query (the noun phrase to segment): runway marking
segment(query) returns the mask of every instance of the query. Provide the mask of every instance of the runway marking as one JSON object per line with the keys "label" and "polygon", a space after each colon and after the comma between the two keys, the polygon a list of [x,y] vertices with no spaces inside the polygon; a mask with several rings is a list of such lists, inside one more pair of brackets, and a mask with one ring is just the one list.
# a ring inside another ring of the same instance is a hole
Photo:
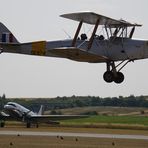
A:
{"label": "runway marking", "polygon": [[140,135],[129,135],[113,134],[102,134],[86,133],[76,133],[60,132],[40,132],[24,131],[0,131],[0,135],[16,135],[20,134],[18,135],[31,136],[58,136],[73,137],[79,137],[94,138],[105,138],[120,139],[133,139],[144,140],[148,140],[148,136]]}

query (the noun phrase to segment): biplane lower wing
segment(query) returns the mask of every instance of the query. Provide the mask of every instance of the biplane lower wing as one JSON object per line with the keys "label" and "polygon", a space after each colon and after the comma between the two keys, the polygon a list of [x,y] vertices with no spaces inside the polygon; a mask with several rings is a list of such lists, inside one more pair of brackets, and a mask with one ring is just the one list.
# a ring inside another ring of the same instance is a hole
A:
{"label": "biplane lower wing", "polygon": [[75,61],[84,62],[94,63],[105,62],[109,60],[107,57],[103,56],[96,55],[92,53],[88,52],[78,48],[72,47],[65,47],[61,48],[57,48],[52,50],[50,50],[50,54],[51,53],[63,58],[67,58]]}
{"label": "biplane lower wing", "polygon": [[[54,57],[58,57],[70,59],[76,61],[83,62],[96,63],[105,62],[109,60],[107,57],[101,55],[97,55],[95,54],[82,49],[74,47],[62,47],[50,49],[47,52],[45,48],[45,42],[41,41],[38,42],[27,43],[21,44],[7,44],[0,43],[1,46],[3,50],[3,52],[7,52],[16,53],[32,55],[45,56]],[[40,46],[42,45],[43,42],[44,44],[44,46]],[[48,54],[46,56],[46,51]]]}

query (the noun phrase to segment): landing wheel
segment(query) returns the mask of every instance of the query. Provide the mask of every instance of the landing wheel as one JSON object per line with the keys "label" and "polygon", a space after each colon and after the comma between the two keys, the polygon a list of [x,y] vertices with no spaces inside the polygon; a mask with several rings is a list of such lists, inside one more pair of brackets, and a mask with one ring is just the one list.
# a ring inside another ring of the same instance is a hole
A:
{"label": "landing wheel", "polygon": [[0,50],[0,54],[3,53],[3,49],[1,47]]}
{"label": "landing wheel", "polygon": [[31,127],[31,123],[29,122],[27,122],[26,127],[29,128]]}
{"label": "landing wheel", "polygon": [[118,84],[122,83],[124,81],[124,77],[123,73],[119,72],[117,72],[117,74],[114,78],[114,82]]}
{"label": "landing wheel", "polygon": [[114,77],[113,72],[109,71],[106,71],[103,76],[104,80],[108,83],[110,83],[114,81]]}
{"label": "landing wheel", "polygon": [[37,122],[36,127],[37,129],[39,126]]}
{"label": "landing wheel", "polygon": [[5,126],[5,122],[3,121],[0,122],[0,127],[4,127]]}

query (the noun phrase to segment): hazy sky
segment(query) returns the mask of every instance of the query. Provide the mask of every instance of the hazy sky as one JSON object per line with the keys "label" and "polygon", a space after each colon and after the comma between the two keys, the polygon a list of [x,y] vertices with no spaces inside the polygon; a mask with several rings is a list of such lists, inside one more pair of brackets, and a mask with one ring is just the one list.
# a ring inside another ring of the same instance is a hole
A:
{"label": "hazy sky", "polygon": [[[32,56],[9,54],[4,53],[0,55],[0,95],[5,93],[7,97],[52,97],[61,96],[84,95],[99,96],[103,97],[112,96],[120,96],[118,95],[127,96],[132,94],[135,95],[148,95],[148,60],[144,60],[136,61],[127,65],[122,71],[125,75],[125,81],[119,85],[113,83],[109,84],[105,83],[102,76],[106,69],[106,64],[94,64],[74,62],[66,59],[48,58]],[[7,0],[0,0],[0,21],[4,23],[13,33],[20,42],[27,42],[41,40],[52,40],[65,39],[69,37],[62,31],[65,30],[72,37],[77,27],[77,22],[69,21],[58,16],[64,13],[68,13],[80,11],[92,11],[118,19],[122,18],[134,22],[143,24],[143,27],[137,29],[134,37],[137,38],[148,39],[148,0],[76,0]]]}

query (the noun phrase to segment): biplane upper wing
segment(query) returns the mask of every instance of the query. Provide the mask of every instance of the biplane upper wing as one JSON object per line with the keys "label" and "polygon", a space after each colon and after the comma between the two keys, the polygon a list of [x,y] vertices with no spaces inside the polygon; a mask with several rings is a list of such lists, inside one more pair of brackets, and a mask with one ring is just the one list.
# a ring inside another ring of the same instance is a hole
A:
{"label": "biplane upper wing", "polygon": [[81,22],[79,21],[83,21],[83,22],[88,24],[95,25],[97,21],[98,19],[99,21],[99,25],[104,25],[112,27],[121,26],[142,26],[141,24],[131,23],[121,19],[122,20],[118,20],[114,19],[98,14],[97,14],[93,12],[81,12],[77,13],[74,13],[64,14],[60,16],[62,17],[73,20]]}

